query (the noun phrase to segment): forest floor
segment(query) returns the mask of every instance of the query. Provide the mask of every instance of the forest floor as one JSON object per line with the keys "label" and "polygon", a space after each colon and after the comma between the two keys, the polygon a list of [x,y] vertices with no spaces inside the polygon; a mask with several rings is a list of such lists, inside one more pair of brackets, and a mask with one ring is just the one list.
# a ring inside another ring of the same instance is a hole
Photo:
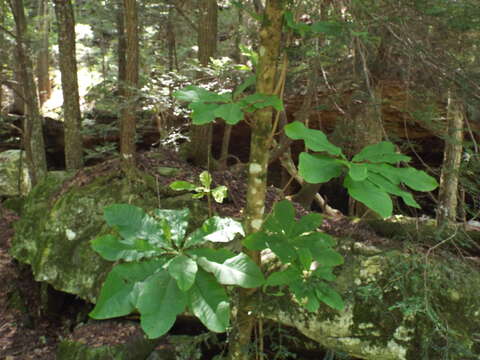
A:
{"label": "forest floor", "polygon": [[[0,359],[11,360],[22,360],[39,359],[46,360],[55,359],[55,351],[58,340],[63,330],[59,323],[50,319],[35,318],[30,315],[38,306],[35,299],[38,284],[30,277],[25,277],[21,268],[8,253],[10,243],[13,231],[12,223],[19,218],[15,213],[2,208],[0,203]],[[24,296],[23,301],[19,296]]]}

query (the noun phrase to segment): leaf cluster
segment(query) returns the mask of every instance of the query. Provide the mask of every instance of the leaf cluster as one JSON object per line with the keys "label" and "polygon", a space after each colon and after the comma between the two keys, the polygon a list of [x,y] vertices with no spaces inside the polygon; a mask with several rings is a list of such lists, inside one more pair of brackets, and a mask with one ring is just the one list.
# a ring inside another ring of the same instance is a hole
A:
{"label": "leaf cluster", "polygon": [[396,165],[401,162],[409,163],[410,157],[397,153],[393,143],[385,141],[365,147],[349,161],[340,148],[329,142],[325,134],[319,130],[309,129],[299,122],[293,122],[285,127],[286,134],[293,140],[303,140],[307,148],[313,151],[313,153],[301,152],[299,159],[299,173],[308,183],[324,183],[345,173],[345,178],[343,184],[352,198],[359,201],[384,218],[392,215],[393,207],[391,196],[398,196],[409,206],[420,208],[410,192],[405,191],[401,186],[403,184],[413,190],[425,192],[434,190],[438,185],[436,180],[423,171],[408,166],[400,167]]}
{"label": "leaf cluster", "polygon": [[268,95],[256,93],[242,97],[239,101],[235,99],[247,88],[255,83],[255,76],[251,76],[233,92],[229,92],[221,94],[209,91],[203,88],[192,85],[186,87],[173,93],[178,100],[188,102],[188,107],[192,112],[191,116],[193,125],[204,125],[212,122],[217,118],[223,119],[227,124],[234,125],[244,119],[244,112],[251,113],[259,109],[271,106],[279,111],[283,109],[283,104],[281,99],[274,95]]}
{"label": "leaf cluster", "polygon": [[286,266],[280,271],[274,272],[267,278],[265,286],[287,286],[296,299],[309,311],[316,312],[322,302],[337,310],[341,310],[345,307],[342,298],[328,283],[335,280],[333,272],[334,267],[343,264],[343,257],[333,249],[335,241],[330,235],[316,231],[322,222],[322,217],[315,212],[302,217],[299,221],[295,221],[295,211],[291,202],[284,200],[276,204],[273,211],[265,221],[262,231],[249,235],[244,241],[244,246],[251,250],[259,251],[269,248]]}
{"label": "leaf cluster", "polygon": [[211,174],[207,171],[203,171],[199,176],[199,178],[201,185],[199,186],[186,181],[175,181],[170,184],[170,188],[177,191],[192,191],[196,193],[192,195],[192,198],[199,199],[203,198],[205,196],[212,196],[216,202],[221,203],[227,196],[227,187],[223,185],[218,186],[212,189],[211,186],[212,182],[212,178]]}
{"label": "leaf cluster", "polygon": [[99,237],[92,241],[92,248],[106,260],[121,262],[112,268],[103,285],[95,307],[89,315],[96,319],[102,319],[123,316],[135,311],[140,313],[141,325],[149,338],[154,338],[164,335],[173,325],[177,315],[189,309],[210,331],[223,332],[228,328],[230,319],[230,300],[223,285],[232,285],[248,288],[260,287],[264,282],[264,276],[255,263],[244,252],[237,255],[226,249],[214,249],[206,246],[210,243],[223,243],[231,241],[238,234],[244,235],[241,224],[230,218],[212,217],[206,220],[201,227],[187,235],[188,220],[190,216],[188,209],[178,210],[156,209],[151,216],[140,208],[125,204],[115,204],[105,208],[104,217],[108,225],[115,229],[116,235],[110,234]]}

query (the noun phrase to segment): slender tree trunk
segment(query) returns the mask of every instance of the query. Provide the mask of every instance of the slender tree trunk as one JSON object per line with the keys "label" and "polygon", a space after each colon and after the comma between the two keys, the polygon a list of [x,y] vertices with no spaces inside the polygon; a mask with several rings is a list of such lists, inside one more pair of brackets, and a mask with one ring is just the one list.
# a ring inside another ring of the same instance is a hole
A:
{"label": "slender tree trunk", "polygon": [[[23,88],[22,79],[22,71],[21,66],[19,61],[13,61],[12,68],[13,66],[13,73],[14,85],[12,86],[13,94],[13,103],[10,109],[10,112],[15,114],[24,115],[26,108],[25,96]],[[17,44],[14,51],[16,59],[20,59],[21,55],[19,53],[19,48]]]}
{"label": "slender tree trunk", "polygon": [[166,39],[168,51],[168,70],[173,71],[174,69],[178,70],[178,64],[176,52],[176,45],[175,28],[173,20],[174,16],[174,5],[169,5],[168,9],[168,13],[166,27]]}
{"label": "slender tree trunk", "polygon": [[47,0],[39,0],[38,9],[38,24],[39,48],[37,56],[37,78],[39,95],[40,107],[51,97],[51,87],[49,73],[49,26],[50,22],[49,5]]}
{"label": "slender tree trunk", "polygon": [[138,25],[137,5],[136,0],[124,0],[124,6],[126,37],[126,64],[125,85],[124,92],[125,104],[122,110],[121,119],[121,130],[120,149],[124,170],[129,175],[133,175],[135,167],[135,159],[136,147],[135,143],[136,129],[136,101],[139,72],[139,48]]}
{"label": "slender tree trunk", "polygon": [[[2,115],[3,109],[3,100],[4,96],[3,92],[4,70],[5,64],[8,58],[7,53],[7,44],[6,39],[3,32],[0,30],[0,116]],[[0,26],[4,26],[5,19],[6,15],[6,6],[4,0],[0,0]]]}
{"label": "slender tree trunk", "polygon": [[43,120],[40,113],[36,84],[35,83],[32,63],[31,58],[27,53],[29,41],[28,36],[26,19],[24,9],[23,0],[11,0],[10,4],[15,21],[17,41],[17,53],[18,57],[17,61],[20,69],[21,81],[26,102],[27,112],[24,125],[24,142],[26,153],[26,159],[32,184],[35,185],[46,176],[47,172],[46,156],[45,151],[43,135]]}
{"label": "slender tree trunk", "polygon": [[[207,66],[211,58],[215,55],[217,47],[217,35],[218,31],[217,26],[217,0],[199,0],[198,37],[198,57],[199,61],[202,66]],[[209,160],[211,149],[211,140],[212,124],[206,125],[193,125],[191,129],[191,141],[189,155],[195,165],[200,166],[207,166]]]}
{"label": "slender tree trunk", "polygon": [[[271,140],[273,108],[269,107],[255,112],[252,125],[252,131],[248,178],[247,202],[245,210],[245,220],[244,227],[247,235],[259,231],[262,226],[264,218],[268,166]],[[256,88],[258,93],[269,95],[275,94],[277,62],[280,52],[282,25],[285,1],[281,0],[267,0],[262,24],[260,32],[259,61],[257,72],[257,79]],[[247,360],[252,358],[248,352],[253,328],[255,323],[255,319],[251,312],[254,304],[249,304],[250,290],[240,290],[238,307],[229,350],[231,359]],[[260,256],[259,252],[245,250],[260,266]]]}
{"label": "slender tree trunk", "polygon": [[440,227],[455,223],[457,215],[457,206],[458,200],[457,195],[458,189],[459,171],[461,160],[462,150],[464,118],[464,111],[461,101],[452,94],[449,94],[447,110],[447,138],[445,143],[444,156],[440,181],[437,216],[437,225]]}
{"label": "slender tree trunk", "polygon": [[64,103],[63,104],[65,136],[65,156],[66,168],[69,170],[82,168],[83,164],[83,148],[81,132],[81,116],[79,102],[75,38],[75,22],[73,8],[71,0],[54,0],[55,10],[58,26],[59,61],[61,74],[62,87]]}
{"label": "slender tree trunk", "polygon": [[122,87],[126,77],[126,46],[124,17],[125,17],[124,11],[123,0],[116,0],[117,10],[116,15],[117,37],[117,52],[118,74],[117,72],[118,90],[121,95],[122,93]]}

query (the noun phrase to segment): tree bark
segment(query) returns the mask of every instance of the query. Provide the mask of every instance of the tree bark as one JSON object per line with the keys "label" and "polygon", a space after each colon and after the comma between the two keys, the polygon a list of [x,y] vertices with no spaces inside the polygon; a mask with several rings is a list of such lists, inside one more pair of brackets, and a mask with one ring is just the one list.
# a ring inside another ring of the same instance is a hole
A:
{"label": "tree bark", "polygon": [[[258,110],[253,115],[248,178],[247,203],[246,202],[244,227],[247,236],[260,230],[263,224],[265,207],[265,198],[267,183],[267,177],[271,140],[273,108],[269,107]],[[284,12],[285,0],[267,0],[260,33],[259,58],[256,87],[258,94],[271,95],[275,94],[277,67],[277,62],[279,57],[282,31],[282,21]],[[246,360],[251,358],[249,354],[249,346],[251,342],[251,335],[256,319],[252,316],[251,291],[245,290],[240,290],[237,312],[229,350],[231,359],[237,359]],[[261,265],[259,252],[245,250],[254,260],[257,264]]]}
{"label": "tree bark", "polygon": [[126,74],[126,45],[125,30],[124,17],[125,17],[123,4],[123,0],[116,0],[117,9],[116,16],[117,38],[117,55],[118,71],[117,75],[118,87],[119,94],[122,94],[123,88],[123,83],[125,82]]}
{"label": "tree bark", "polygon": [[440,181],[437,215],[437,225],[440,227],[455,223],[457,215],[457,204],[458,200],[457,195],[458,189],[459,171],[461,160],[462,150],[464,113],[461,101],[450,93],[448,99],[447,114],[446,118],[447,124],[447,138],[445,142],[444,156]]}
{"label": "tree bark", "polygon": [[[198,60],[202,66],[207,66],[211,57],[215,56],[217,45],[217,19],[218,13],[216,0],[199,0],[199,6],[198,29]],[[205,125],[192,125],[190,135],[191,142],[188,156],[196,166],[200,166],[207,167],[209,163],[209,159],[211,155],[211,138],[212,124]],[[203,76],[199,72],[198,77]],[[205,80],[200,78],[200,81]]]}
{"label": "tree bark", "polygon": [[81,132],[81,115],[79,103],[79,96],[77,72],[75,37],[75,22],[73,9],[71,0],[54,0],[55,10],[58,26],[59,61],[61,74],[62,89],[64,102],[63,103],[65,138],[65,156],[66,168],[69,170],[78,169],[83,166],[83,148]]}
{"label": "tree bark", "polygon": [[43,121],[40,112],[36,85],[34,79],[33,66],[31,58],[27,53],[30,41],[27,30],[27,24],[24,9],[23,0],[11,0],[10,4],[15,20],[18,61],[23,91],[26,103],[27,112],[24,124],[24,139],[23,139],[26,152],[26,159],[32,183],[32,186],[36,184],[46,176],[47,172],[47,166],[43,135]]}
{"label": "tree bark", "polygon": [[124,0],[124,4],[126,44],[126,68],[124,94],[125,104],[122,110],[121,119],[121,128],[120,151],[122,159],[123,167],[127,175],[133,175],[135,167],[135,161],[136,147],[135,143],[136,131],[136,101],[139,73],[139,49],[138,22],[137,5],[136,0]]}
{"label": "tree bark", "polygon": [[49,4],[47,0],[39,0],[38,9],[38,24],[39,48],[37,56],[37,78],[39,95],[40,107],[51,97],[51,86],[49,74],[49,27],[50,21],[49,8]]}

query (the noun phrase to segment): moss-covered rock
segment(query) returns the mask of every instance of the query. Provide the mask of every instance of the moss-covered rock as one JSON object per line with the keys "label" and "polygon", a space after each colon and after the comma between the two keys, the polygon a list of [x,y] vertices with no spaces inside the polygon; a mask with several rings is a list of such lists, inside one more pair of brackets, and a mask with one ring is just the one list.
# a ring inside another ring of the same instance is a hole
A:
{"label": "moss-covered rock", "polygon": [[27,198],[23,207],[21,220],[15,224],[16,233],[12,243],[11,254],[20,261],[31,265],[34,276],[37,281],[45,281],[52,285],[55,289],[76,295],[94,303],[103,279],[111,268],[113,263],[105,261],[90,248],[90,240],[111,230],[107,227],[103,218],[103,207],[115,203],[128,203],[142,207],[148,211],[158,207],[159,203],[165,208],[178,208],[189,207],[192,211],[192,218],[197,220],[197,226],[207,211],[202,203],[195,201],[187,194],[165,197],[164,193],[171,193],[171,190],[162,191],[148,175],[140,173],[137,181],[131,182],[116,171],[111,171],[83,184],[80,177],[70,182],[68,186],[63,185],[68,175],[51,174],[41,183],[34,188]]}
{"label": "moss-covered rock", "polygon": [[0,153],[0,195],[7,196],[25,195],[30,191],[31,183],[26,165],[24,153],[20,150],[9,150]]}
{"label": "moss-covered rock", "polygon": [[261,312],[266,318],[294,327],[305,335],[330,349],[336,349],[358,358],[381,360],[452,359],[463,360],[480,358],[480,345],[474,334],[479,334],[480,328],[480,275],[478,268],[448,253],[443,254],[422,252],[419,248],[403,252],[397,250],[387,251],[373,251],[371,247],[344,239],[341,244],[346,260],[338,273],[337,286],[347,305],[344,311],[338,312],[324,306],[317,314],[311,314],[298,305],[288,296],[263,299],[263,303],[268,304]]}

